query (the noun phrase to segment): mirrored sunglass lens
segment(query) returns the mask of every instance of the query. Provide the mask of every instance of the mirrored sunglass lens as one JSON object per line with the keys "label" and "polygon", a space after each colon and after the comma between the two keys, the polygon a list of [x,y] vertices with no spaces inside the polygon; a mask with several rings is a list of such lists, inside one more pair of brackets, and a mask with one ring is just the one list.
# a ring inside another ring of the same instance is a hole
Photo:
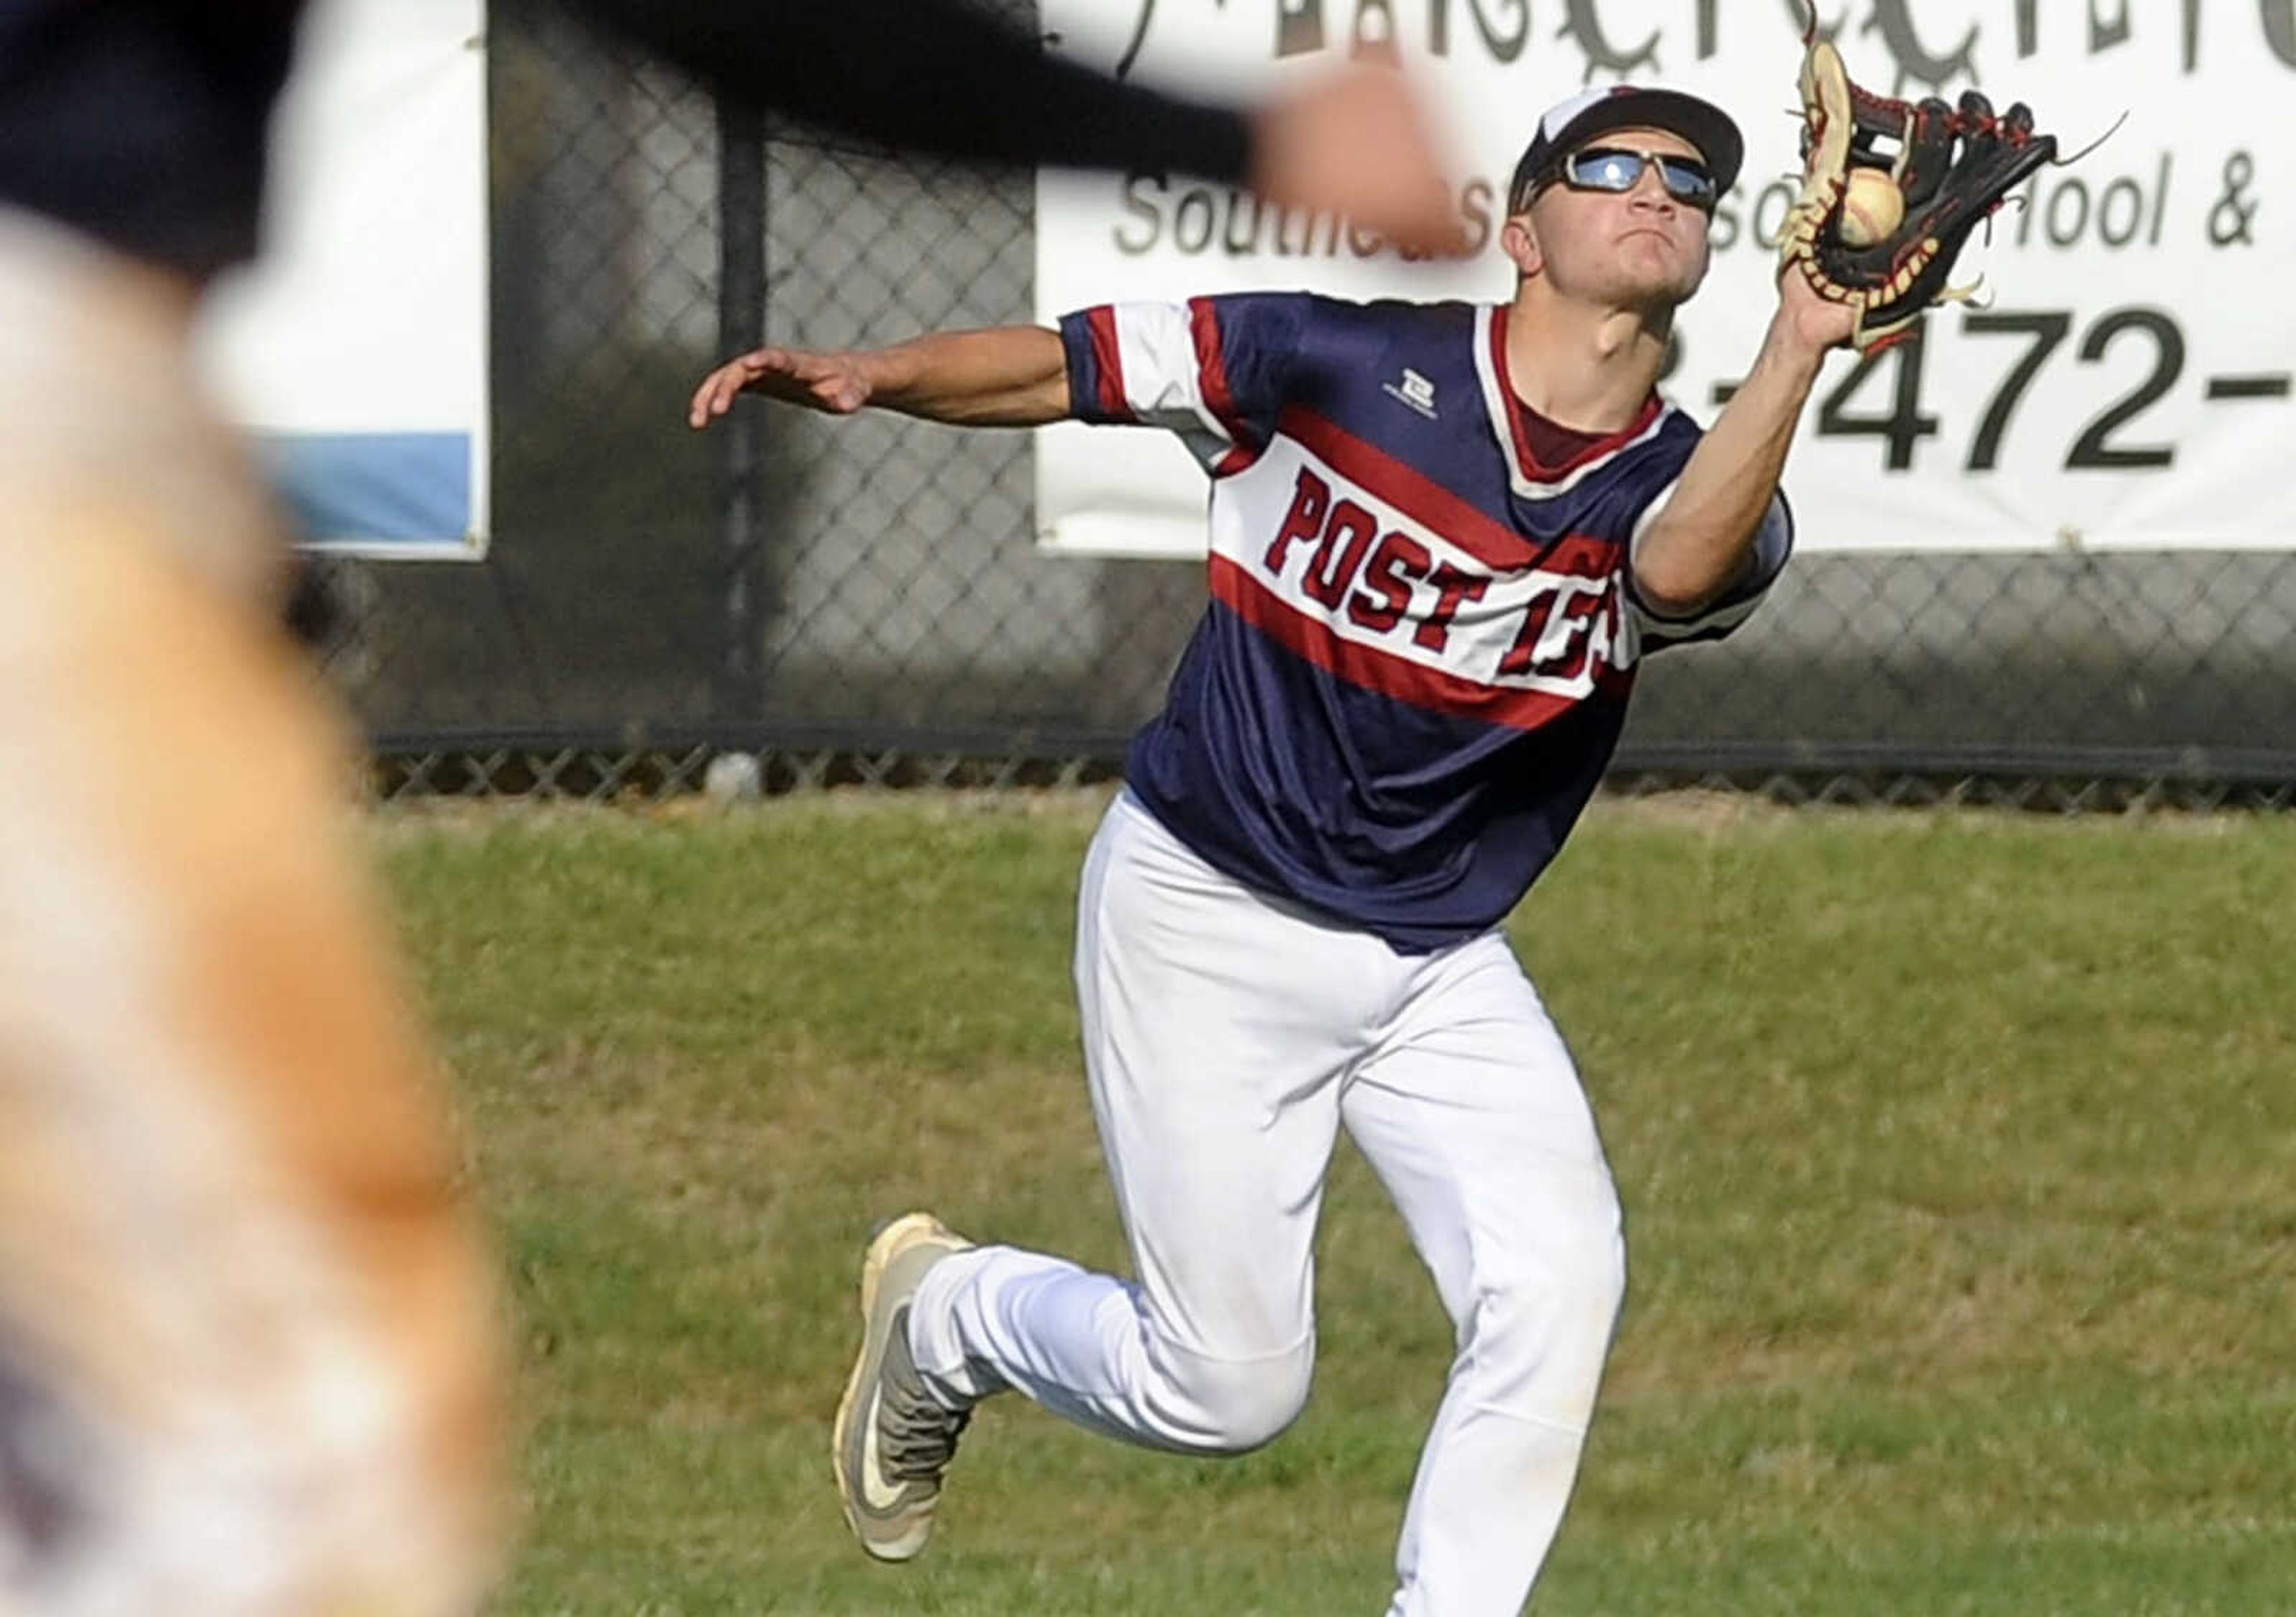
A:
{"label": "mirrored sunglass lens", "polygon": [[1586,188],[1620,192],[1631,190],[1639,179],[1644,164],[1637,154],[1609,151],[1588,151],[1573,155],[1569,166],[1570,180]]}
{"label": "mirrored sunglass lens", "polygon": [[1678,159],[1662,159],[1660,165],[1662,176],[1669,191],[1679,200],[1696,202],[1710,201],[1714,197],[1716,189],[1713,176],[1701,166]]}
{"label": "mirrored sunglass lens", "polygon": [[[1639,182],[1649,159],[1632,151],[1595,149],[1575,154],[1565,166],[1569,181],[1581,188],[1618,192],[1629,192]],[[1692,159],[1668,157],[1657,159],[1667,191],[1678,200],[1703,206],[1713,201],[1717,192],[1711,173]]]}

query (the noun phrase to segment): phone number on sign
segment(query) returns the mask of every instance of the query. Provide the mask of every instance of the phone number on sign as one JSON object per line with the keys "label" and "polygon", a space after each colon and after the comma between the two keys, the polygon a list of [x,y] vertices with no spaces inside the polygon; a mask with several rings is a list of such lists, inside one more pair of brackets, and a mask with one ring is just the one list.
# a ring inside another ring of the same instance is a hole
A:
{"label": "phone number on sign", "polygon": [[[1970,311],[1959,318],[1959,336],[1999,346],[2004,363],[1970,435],[1961,470],[1976,474],[1997,470],[2005,440],[2045,368],[2055,363],[2098,364],[2125,348],[2146,355],[2146,370],[2133,384],[2099,404],[2076,429],[2062,463],[2067,470],[2165,470],[2175,465],[2176,445],[2147,438],[2143,418],[2184,380],[2189,362],[2185,332],[2174,315],[2158,307],[2128,306],[2108,310],[2082,325],[2072,312]],[[1896,348],[1862,357],[1818,402],[1816,431],[1819,437],[1873,437],[1881,440],[1888,470],[1912,470],[1922,441],[1943,436],[1940,418],[1923,407],[1930,332],[1926,328]],[[2289,398],[2292,374],[2283,372],[2213,375],[2202,380],[2202,397],[2210,404]],[[1718,408],[1733,396],[1736,384],[1721,383],[1711,391]]]}

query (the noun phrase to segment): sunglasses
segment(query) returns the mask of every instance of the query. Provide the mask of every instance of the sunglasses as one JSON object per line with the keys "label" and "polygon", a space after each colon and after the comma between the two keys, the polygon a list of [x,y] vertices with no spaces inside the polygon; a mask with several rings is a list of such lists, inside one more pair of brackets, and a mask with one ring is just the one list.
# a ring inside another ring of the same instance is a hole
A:
{"label": "sunglasses", "polygon": [[1617,148],[1594,147],[1575,151],[1563,160],[1560,178],[1573,190],[1622,193],[1634,190],[1648,167],[1655,163],[1666,192],[1677,200],[1710,214],[1718,202],[1716,180],[1710,168],[1695,159],[1672,154],[1648,153]]}

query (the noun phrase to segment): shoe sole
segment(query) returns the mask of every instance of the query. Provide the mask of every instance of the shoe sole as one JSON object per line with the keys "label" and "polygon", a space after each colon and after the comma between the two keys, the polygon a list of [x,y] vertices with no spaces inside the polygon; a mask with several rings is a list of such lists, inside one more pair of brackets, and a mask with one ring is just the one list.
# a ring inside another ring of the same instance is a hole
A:
{"label": "shoe sole", "polygon": [[933,1523],[930,1515],[898,1538],[873,1539],[854,1504],[855,1488],[846,1460],[854,1418],[865,1399],[865,1389],[874,1380],[882,1353],[882,1333],[878,1330],[877,1303],[884,1276],[894,1262],[916,1246],[930,1243],[955,1253],[969,1245],[930,1213],[912,1213],[891,1221],[874,1237],[865,1257],[860,1298],[863,1341],[840,1400],[832,1427],[832,1462],[842,1514],[865,1552],[882,1562],[905,1562],[921,1554],[930,1538]]}

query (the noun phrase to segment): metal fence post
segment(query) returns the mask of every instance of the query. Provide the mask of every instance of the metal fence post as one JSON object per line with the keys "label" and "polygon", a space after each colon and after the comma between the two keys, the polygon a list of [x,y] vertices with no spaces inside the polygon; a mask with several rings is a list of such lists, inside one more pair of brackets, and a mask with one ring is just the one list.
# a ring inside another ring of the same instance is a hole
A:
{"label": "metal fence post", "polygon": [[[745,409],[734,412],[719,427],[724,454],[723,503],[726,576],[723,625],[724,640],[715,706],[719,723],[751,726],[763,715],[761,640],[764,604],[765,412]],[[767,189],[764,118],[754,110],[722,97],[718,103],[719,260],[719,359],[758,347],[764,340],[767,288]]]}

